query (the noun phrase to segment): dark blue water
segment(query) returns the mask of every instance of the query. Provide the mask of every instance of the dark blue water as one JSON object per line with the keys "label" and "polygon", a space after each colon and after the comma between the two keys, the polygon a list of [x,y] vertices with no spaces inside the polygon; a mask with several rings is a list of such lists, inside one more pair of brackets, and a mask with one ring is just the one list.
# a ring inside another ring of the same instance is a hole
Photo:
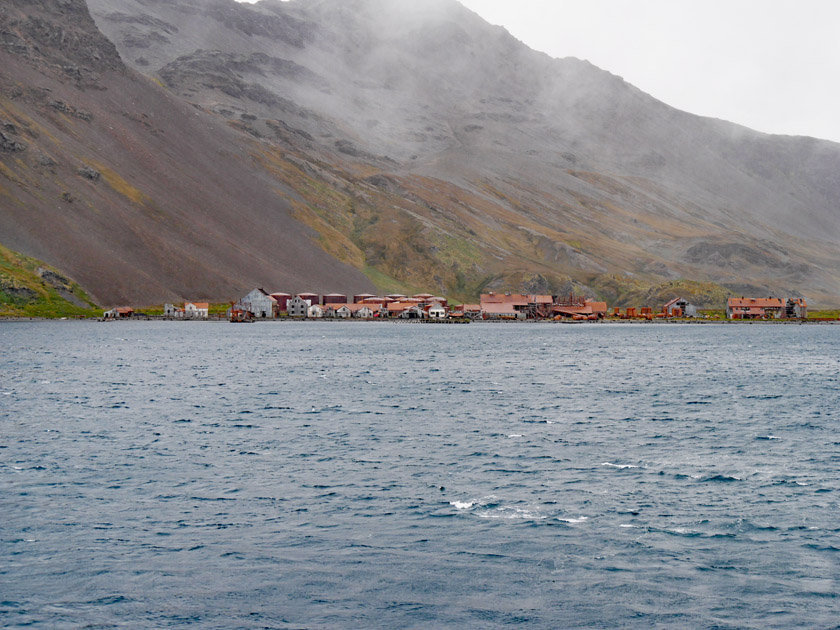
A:
{"label": "dark blue water", "polygon": [[56,628],[496,628],[517,625],[538,628],[832,628],[840,622],[840,434],[840,327],[759,325],[504,325],[436,326],[351,323],[54,323],[0,323],[0,626]]}

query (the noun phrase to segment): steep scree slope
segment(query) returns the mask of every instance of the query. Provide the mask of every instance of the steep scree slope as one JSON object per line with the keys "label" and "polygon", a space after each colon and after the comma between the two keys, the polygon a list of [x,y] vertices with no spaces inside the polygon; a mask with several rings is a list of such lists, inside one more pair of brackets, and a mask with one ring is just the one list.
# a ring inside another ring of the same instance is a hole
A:
{"label": "steep scree slope", "polygon": [[152,81],[125,67],[114,45],[98,31],[83,0],[6,0],[0,7],[0,243],[47,262],[78,281],[100,304],[149,303],[180,299],[234,299],[255,285],[296,290],[371,290],[374,285],[358,270],[336,260],[317,245],[318,234],[293,217],[292,192],[253,161],[240,132],[176,97]]}

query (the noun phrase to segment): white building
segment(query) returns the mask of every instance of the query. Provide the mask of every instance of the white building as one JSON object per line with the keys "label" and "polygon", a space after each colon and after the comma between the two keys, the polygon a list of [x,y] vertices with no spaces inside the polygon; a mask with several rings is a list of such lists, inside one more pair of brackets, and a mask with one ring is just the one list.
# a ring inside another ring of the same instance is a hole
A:
{"label": "white building", "polygon": [[322,305],[314,304],[307,309],[307,317],[315,319],[322,318],[325,316],[325,309]]}
{"label": "white building", "polygon": [[336,305],[333,309],[333,317],[340,318],[344,319],[352,317],[353,313],[346,303],[342,305]]}
{"label": "white building", "polygon": [[256,318],[276,318],[278,311],[278,304],[276,299],[272,297],[261,288],[258,288],[253,290],[234,305],[232,310],[240,310],[249,312]]}
{"label": "white building", "polygon": [[305,300],[299,297],[295,297],[287,301],[287,312],[289,317],[294,317],[303,318],[307,317],[309,308],[312,307],[311,300]]}
{"label": "white building", "polygon": [[198,303],[186,302],[183,311],[183,317],[190,319],[207,319],[209,316],[209,303]]}
{"label": "white building", "polygon": [[434,301],[429,307],[427,312],[429,319],[445,319],[447,315],[446,309],[440,304]]}

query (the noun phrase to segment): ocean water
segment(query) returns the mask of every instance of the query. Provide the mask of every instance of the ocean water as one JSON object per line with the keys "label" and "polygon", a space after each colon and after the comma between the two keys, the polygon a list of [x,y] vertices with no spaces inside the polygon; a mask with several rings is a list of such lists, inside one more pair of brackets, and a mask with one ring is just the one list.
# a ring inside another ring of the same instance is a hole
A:
{"label": "ocean water", "polygon": [[183,322],[0,323],[0,626],[7,628],[503,628],[837,628],[840,623],[840,433],[840,326],[756,325],[505,325],[442,326],[320,322],[239,324]]}

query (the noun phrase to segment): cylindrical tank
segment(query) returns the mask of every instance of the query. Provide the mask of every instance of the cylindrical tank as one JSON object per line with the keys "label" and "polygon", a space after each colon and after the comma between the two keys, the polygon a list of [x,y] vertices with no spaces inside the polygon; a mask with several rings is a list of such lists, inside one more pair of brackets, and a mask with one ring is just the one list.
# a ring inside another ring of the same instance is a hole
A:
{"label": "cylindrical tank", "polygon": [[434,297],[429,300],[431,302],[436,302],[442,306],[445,307],[449,306],[448,305],[448,301],[446,298],[437,296],[439,297]]}
{"label": "cylindrical tank", "polygon": [[347,296],[343,294],[333,293],[332,294],[328,294],[323,297],[323,305],[342,304],[347,304]]}
{"label": "cylindrical tank", "polygon": [[353,303],[359,304],[360,303],[364,303],[365,299],[377,297],[372,294],[365,293],[363,294],[358,294],[353,296]]}
{"label": "cylindrical tank", "polygon": [[361,303],[365,304],[374,305],[381,305],[386,303],[388,301],[382,297],[371,296],[364,299]]}
{"label": "cylindrical tank", "polygon": [[278,307],[281,312],[287,311],[287,305],[288,301],[292,296],[286,293],[273,293],[269,294],[278,302]]}
{"label": "cylindrical tank", "polygon": [[296,296],[304,300],[309,300],[311,305],[315,305],[319,304],[319,298],[318,294],[312,293],[301,293]]}

